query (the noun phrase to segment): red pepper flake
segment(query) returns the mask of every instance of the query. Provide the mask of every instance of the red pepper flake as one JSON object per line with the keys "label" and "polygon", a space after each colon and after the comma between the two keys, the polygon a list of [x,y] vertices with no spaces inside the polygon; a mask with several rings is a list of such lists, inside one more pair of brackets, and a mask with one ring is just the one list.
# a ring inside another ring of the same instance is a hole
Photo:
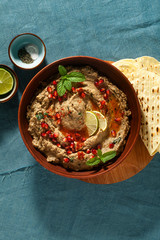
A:
{"label": "red pepper flake", "polygon": [[54,84],[52,85],[55,85],[56,87],[57,83],[54,79],[52,83]]}
{"label": "red pepper flake", "polygon": [[57,121],[58,126],[59,124],[60,126],[61,121],[59,118]]}
{"label": "red pepper flake", "polygon": [[84,158],[84,153],[82,152],[78,152],[78,158],[79,160],[83,160]]}
{"label": "red pepper flake", "polygon": [[111,134],[113,137],[117,137],[115,136],[117,135],[115,130],[111,130]]}
{"label": "red pepper flake", "polygon": [[115,118],[116,123],[117,122],[120,122],[121,120],[121,118],[117,117],[119,118]]}
{"label": "red pepper flake", "polygon": [[52,92],[52,88],[51,87],[47,87],[47,90],[50,94]]}
{"label": "red pepper flake", "polygon": [[69,162],[69,158],[64,158],[64,160],[63,158],[64,162],[68,163]]}
{"label": "red pepper flake", "polygon": [[110,143],[109,146],[110,149],[114,148],[114,143]]}

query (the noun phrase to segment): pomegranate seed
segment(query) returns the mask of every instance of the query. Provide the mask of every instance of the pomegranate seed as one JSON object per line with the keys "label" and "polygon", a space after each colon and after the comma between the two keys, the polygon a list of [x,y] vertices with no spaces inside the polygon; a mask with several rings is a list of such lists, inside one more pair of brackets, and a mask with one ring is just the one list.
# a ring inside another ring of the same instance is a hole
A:
{"label": "pomegranate seed", "polygon": [[76,148],[77,151],[81,149],[83,145],[81,145],[83,144],[78,142]]}
{"label": "pomegranate seed", "polygon": [[97,79],[94,83],[97,88],[99,85],[99,81]]}
{"label": "pomegranate seed", "polygon": [[91,150],[92,154],[96,155],[97,154],[97,150],[95,149],[93,149]]}
{"label": "pomegranate seed", "polygon": [[105,83],[103,82],[105,81],[101,78],[100,80],[99,78],[99,84]]}
{"label": "pomegranate seed", "polygon": [[70,142],[71,142],[71,136],[67,136],[67,141]]}
{"label": "pomegranate seed", "polygon": [[107,103],[105,102],[107,101],[103,100],[100,102],[102,107],[103,106]]}
{"label": "pomegranate seed", "polygon": [[47,130],[49,127],[47,123],[46,122],[44,128]]}
{"label": "pomegranate seed", "polygon": [[105,88],[101,88],[100,91],[101,92],[105,92]]}
{"label": "pomegranate seed", "polygon": [[99,145],[98,144],[97,149],[101,149],[101,145]]}
{"label": "pomegranate seed", "polygon": [[110,94],[110,90],[108,89],[107,88],[106,92],[109,97]]}
{"label": "pomegranate seed", "polygon": [[52,133],[50,133],[49,136],[49,138],[53,139],[52,138],[54,137]]}
{"label": "pomegranate seed", "polygon": [[49,130],[45,132],[47,133],[45,134],[49,135],[51,132],[51,130]]}
{"label": "pomegranate seed", "polygon": [[71,90],[73,91],[71,92],[73,92],[77,91],[76,90],[75,86],[74,88],[73,86]]}
{"label": "pomegranate seed", "polygon": [[69,158],[64,158],[64,162],[68,163],[69,162]]}
{"label": "pomegranate seed", "polygon": [[121,118],[115,118],[116,123],[117,122],[120,122],[121,120]]}
{"label": "pomegranate seed", "polygon": [[62,102],[62,97],[58,97],[58,101],[61,102]]}
{"label": "pomegranate seed", "polygon": [[57,82],[55,80],[51,83],[53,83],[53,85],[57,85]]}
{"label": "pomegranate seed", "polygon": [[108,99],[108,95],[106,94],[103,95],[103,96],[106,101]]}
{"label": "pomegranate seed", "polygon": [[111,134],[113,137],[117,137],[115,136],[117,135],[115,130],[111,130]]}
{"label": "pomegranate seed", "polygon": [[82,93],[83,91],[83,89],[82,88],[78,88],[75,90],[79,93]]}
{"label": "pomegranate seed", "polygon": [[67,99],[67,94],[66,92],[63,96],[64,99]]}
{"label": "pomegranate seed", "polygon": [[82,142],[85,142],[86,140],[85,136],[84,138],[83,136],[81,139]]}
{"label": "pomegranate seed", "polygon": [[67,142],[68,141],[66,136],[64,139],[63,137],[63,142]]}
{"label": "pomegranate seed", "polygon": [[50,94],[52,92],[52,88],[51,87],[47,87],[47,90]]}
{"label": "pomegranate seed", "polygon": [[95,157],[96,156],[92,155],[91,154],[90,159]]}
{"label": "pomegranate seed", "polygon": [[83,97],[84,99],[86,95],[83,91],[81,94],[82,99]]}
{"label": "pomegranate seed", "polygon": [[61,147],[60,143],[57,143],[57,147]]}
{"label": "pomegranate seed", "polygon": [[86,151],[87,154],[91,153],[91,151],[92,150],[88,149]]}
{"label": "pomegranate seed", "polygon": [[58,94],[56,90],[54,90],[53,95],[55,98],[56,96],[57,98]]}
{"label": "pomegranate seed", "polygon": [[42,137],[46,137],[48,135],[44,132],[42,132],[41,135]]}
{"label": "pomegranate seed", "polygon": [[60,119],[61,117],[59,113],[56,113],[55,115],[56,119]]}
{"label": "pomegranate seed", "polygon": [[53,135],[54,138],[57,138],[58,137],[58,133],[56,131]]}
{"label": "pomegranate seed", "polygon": [[75,146],[74,142],[71,142],[70,145],[71,148],[74,148]]}
{"label": "pomegranate seed", "polygon": [[59,118],[57,121],[58,126],[59,124],[60,126],[61,121]]}
{"label": "pomegranate seed", "polygon": [[73,152],[69,150],[68,152],[67,150],[67,155],[69,155]]}
{"label": "pomegranate seed", "polygon": [[110,149],[114,148],[114,143],[110,143],[109,146]]}
{"label": "pomegranate seed", "polygon": [[52,140],[55,144],[57,142],[56,139],[52,138]]}
{"label": "pomegranate seed", "polygon": [[52,99],[53,97],[54,96],[50,93],[48,96],[49,99]]}
{"label": "pomegranate seed", "polygon": [[45,124],[45,122],[41,122],[41,127],[44,128]]}
{"label": "pomegranate seed", "polygon": [[75,133],[75,137],[77,141],[80,140],[81,136],[79,133]]}

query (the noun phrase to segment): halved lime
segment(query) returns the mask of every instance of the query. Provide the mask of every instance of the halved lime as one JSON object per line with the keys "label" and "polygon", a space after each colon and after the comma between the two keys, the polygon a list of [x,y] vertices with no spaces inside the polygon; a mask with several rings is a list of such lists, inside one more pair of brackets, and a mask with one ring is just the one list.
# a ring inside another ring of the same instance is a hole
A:
{"label": "halved lime", "polygon": [[97,131],[99,124],[98,119],[95,113],[94,113],[90,111],[86,111],[85,120],[86,125],[88,130],[89,136],[91,136]]}
{"label": "halved lime", "polygon": [[107,120],[105,116],[101,113],[98,111],[93,111],[94,115],[95,113],[97,117],[99,122],[99,129],[102,129],[102,131],[106,130],[107,126]]}
{"label": "halved lime", "polygon": [[0,68],[0,95],[2,95],[8,93],[13,87],[13,78],[10,72],[9,72],[3,68]]}

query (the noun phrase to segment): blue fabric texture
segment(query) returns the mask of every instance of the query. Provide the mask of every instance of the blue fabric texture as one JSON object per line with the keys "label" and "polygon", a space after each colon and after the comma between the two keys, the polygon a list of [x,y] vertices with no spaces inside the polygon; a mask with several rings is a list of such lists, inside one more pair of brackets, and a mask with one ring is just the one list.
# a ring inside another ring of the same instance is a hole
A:
{"label": "blue fabric texture", "polygon": [[[47,240],[130,240],[160,240],[160,154],[156,155],[147,167],[137,175],[123,182],[109,185],[96,185],[83,182],[78,180],[65,178],[51,173],[46,170],[35,161],[26,148],[19,133],[17,117],[18,108],[21,96],[27,84],[36,73],[44,66],[60,58],[76,55],[86,55],[108,60],[116,61],[123,58],[133,58],[148,55],[160,60],[160,0],[147,1],[143,0],[80,0],[32,0],[16,1],[4,0],[0,2],[0,20],[1,24],[0,39],[0,63],[7,65],[16,71],[19,79],[19,90],[12,100],[6,103],[0,104],[0,233],[0,240]],[[38,69],[26,71],[16,68],[10,61],[8,55],[8,46],[13,37],[23,32],[30,32],[36,34],[42,38],[46,45],[47,53],[45,62]]]}

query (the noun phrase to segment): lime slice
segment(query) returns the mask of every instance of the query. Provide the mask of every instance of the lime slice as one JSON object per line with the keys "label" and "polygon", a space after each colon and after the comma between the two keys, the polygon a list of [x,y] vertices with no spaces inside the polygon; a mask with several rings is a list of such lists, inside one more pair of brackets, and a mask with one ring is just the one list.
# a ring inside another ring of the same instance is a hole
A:
{"label": "lime slice", "polygon": [[9,73],[11,72],[9,72],[3,68],[0,68],[0,95],[2,95],[8,93],[13,87],[13,78],[11,74]]}
{"label": "lime slice", "polygon": [[105,116],[101,113],[98,111],[93,111],[94,115],[95,113],[99,121],[99,129],[102,129],[102,131],[106,130],[107,126],[107,120]]}
{"label": "lime slice", "polygon": [[89,136],[92,136],[97,130],[99,125],[97,115],[90,111],[86,111],[85,122],[88,130]]}

